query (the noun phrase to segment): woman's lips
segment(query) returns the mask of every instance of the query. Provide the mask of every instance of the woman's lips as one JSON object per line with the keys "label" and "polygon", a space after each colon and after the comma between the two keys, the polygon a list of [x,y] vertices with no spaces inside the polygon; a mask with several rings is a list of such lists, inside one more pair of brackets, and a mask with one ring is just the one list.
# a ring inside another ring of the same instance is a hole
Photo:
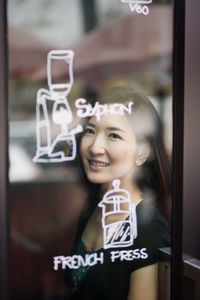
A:
{"label": "woman's lips", "polygon": [[110,164],[106,162],[95,160],[89,159],[88,161],[91,169],[96,171],[99,170],[103,169],[104,168],[109,166]]}

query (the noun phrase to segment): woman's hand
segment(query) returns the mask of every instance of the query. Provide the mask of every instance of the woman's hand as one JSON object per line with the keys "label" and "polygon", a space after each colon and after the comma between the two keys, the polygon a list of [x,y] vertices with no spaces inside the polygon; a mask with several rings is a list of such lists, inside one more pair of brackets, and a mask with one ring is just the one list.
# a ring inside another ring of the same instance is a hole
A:
{"label": "woman's hand", "polygon": [[155,264],[141,268],[131,273],[130,280],[130,285],[129,289],[128,300],[157,300],[158,298],[158,263]]}

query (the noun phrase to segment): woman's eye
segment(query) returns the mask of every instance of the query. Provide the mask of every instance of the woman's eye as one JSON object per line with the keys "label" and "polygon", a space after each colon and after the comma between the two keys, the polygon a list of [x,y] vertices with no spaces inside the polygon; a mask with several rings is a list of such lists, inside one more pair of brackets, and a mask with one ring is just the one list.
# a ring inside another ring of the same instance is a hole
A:
{"label": "woman's eye", "polygon": [[85,135],[92,135],[96,132],[94,130],[90,128],[86,128],[84,132]]}
{"label": "woman's eye", "polygon": [[116,139],[121,139],[121,138],[118,134],[114,133],[112,133],[108,136],[111,138]]}

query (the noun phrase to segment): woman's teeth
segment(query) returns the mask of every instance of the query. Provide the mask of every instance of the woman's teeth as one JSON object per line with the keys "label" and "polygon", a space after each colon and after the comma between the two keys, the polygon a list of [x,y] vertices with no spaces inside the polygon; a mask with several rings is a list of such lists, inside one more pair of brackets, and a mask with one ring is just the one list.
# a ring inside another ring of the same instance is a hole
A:
{"label": "woman's teeth", "polygon": [[91,165],[99,167],[106,167],[110,165],[107,163],[92,161],[91,159],[90,163]]}

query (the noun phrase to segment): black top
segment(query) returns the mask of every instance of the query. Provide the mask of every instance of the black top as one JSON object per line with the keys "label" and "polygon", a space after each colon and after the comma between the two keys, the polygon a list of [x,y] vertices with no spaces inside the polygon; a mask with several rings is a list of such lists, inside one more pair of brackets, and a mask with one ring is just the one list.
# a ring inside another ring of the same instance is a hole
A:
{"label": "black top", "polygon": [[[143,200],[136,206],[137,222],[137,236],[132,246],[120,248],[100,249],[94,252],[87,252],[81,239],[82,233],[89,218],[87,217],[81,220],[79,228],[73,253],[83,256],[88,253],[97,253],[99,256],[103,251],[104,259],[104,264],[99,263],[93,266],[87,267],[80,266],[82,267],[71,271],[71,276],[73,284],[73,292],[69,299],[82,300],[97,300],[102,299],[107,300],[127,300],[130,274],[139,268],[154,264],[159,261],[159,248],[170,246],[170,232],[166,221],[154,205]],[[115,258],[113,262],[111,260],[113,250],[121,252],[115,252]]]}

